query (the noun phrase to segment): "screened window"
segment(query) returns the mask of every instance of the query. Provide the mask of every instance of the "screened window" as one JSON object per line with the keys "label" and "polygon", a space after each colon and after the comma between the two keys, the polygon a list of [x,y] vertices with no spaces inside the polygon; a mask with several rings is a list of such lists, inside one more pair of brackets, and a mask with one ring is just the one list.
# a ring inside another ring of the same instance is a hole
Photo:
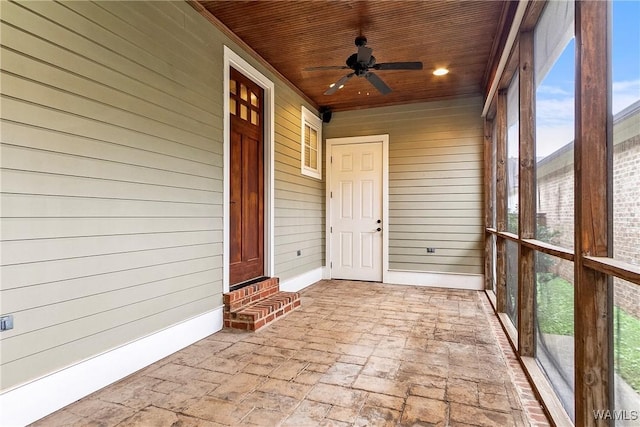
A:
{"label": "screened window", "polygon": [[[613,242],[614,258],[636,265],[640,265],[640,28],[637,24],[640,19],[640,2],[617,1],[613,3],[612,82],[613,148]],[[636,304],[640,304],[639,298]]]}
{"label": "screened window", "polygon": [[519,189],[519,75],[516,73],[511,82],[507,94],[507,177],[507,231],[518,235],[518,211]]}
{"label": "screened window", "polygon": [[491,257],[489,257],[491,266],[490,265],[491,283],[491,288],[495,294],[497,290],[497,279],[498,281],[497,272],[497,267],[496,263],[497,255],[497,239],[495,235],[491,235],[491,242],[490,246],[491,248]]}
{"label": "screened window", "polygon": [[322,163],[321,157],[322,153],[322,120],[304,107],[302,107],[301,152],[301,171],[303,175],[309,176],[314,178],[321,179],[322,175],[321,167]]}
{"label": "screened window", "polygon": [[[574,2],[552,1],[547,4],[534,32],[534,51],[536,100],[536,195],[537,201],[536,224],[536,239],[567,248],[574,248],[574,155],[575,79]],[[537,251],[535,260],[536,282],[536,358],[568,415],[575,420],[574,395],[574,267],[573,263]]]}
{"label": "screened window", "polygon": [[621,411],[630,411],[640,407],[640,307],[637,303],[637,299],[640,293],[636,284],[615,278],[614,283],[614,310],[613,314],[614,346],[615,388],[615,408]]}
{"label": "screened window", "polygon": [[574,420],[575,415],[574,404],[575,387],[574,378],[574,298],[573,263],[537,251],[536,256],[536,314],[535,318],[536,326],[536,360],[544,372],[568,415]]}
{"label": "screened window", "polygon": [[497,224],[496,193],[497,167],[497,120],[494,120],[492,126],[492,150],[491,171],[490,194],[490,201],[492,209],[491,227],[495,228]]}
{"label": "screened window", "polygon": [[506,241],[506,286],[507,290],[506,313],[513,324],[517,329],[518,323],[518,273],[519,269],[518,262],[518,243],[508,240]]}
{"label": "screened window", "polygon": [[[612,56],[611,112],[613,119],[612,146],[613,158],[613,256],[618,260],[635,265],[640,265],[640,28],[637,24],[640,19],[640,2],[630,1],[614,1],[612,7]],[[637,411],[640,407],[640,285],[619,278],[613,278],[614,298],[613,323],[614,336],[615,407],[627,420],[619,419],[614,424],[624,426],[638,424]]]}
{"label": "screened window", "polygon": [[536,28],[534,38],[534,50],[536,89],[536,197],[537,201],[536,230],[536,239],[571,249],[574,242],[574,165],[575,67],[574,17],[574,2],[554,1],[548,3]]}

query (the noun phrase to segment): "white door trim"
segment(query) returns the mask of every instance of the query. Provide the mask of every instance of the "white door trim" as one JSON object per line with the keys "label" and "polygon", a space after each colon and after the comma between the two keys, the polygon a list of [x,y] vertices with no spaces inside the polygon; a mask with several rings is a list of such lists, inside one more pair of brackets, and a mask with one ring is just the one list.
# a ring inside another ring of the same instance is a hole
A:
{"label": "white door trim", "polygon": [[223,292],[229,292],[229,271],[230,249],[229,242],[230,222],[230,117],[228,96],[229,92],[230,66],[232,66],[264,89],[264,229],[264,276],[271,276],[275,273],[274,248],[274,203],[275,187],[274,183],[275,115],[275,86],[272,81],[227,46],[225,44],[224,48],[223,109],[223,238]]}
{"label": "white door trim", "polygon": [[328,279],[332,277],[331,267],[330,263],[331,259],[331,199],[330,195],[331,183],[331,149],[333,145],[339,145],[382,142],[382,245],[382,281],[386,283],[389,271],[389,259],[388,234],[389,220],[388,216],[389,206],[389,197],[388,172],[389,134],[376,135],[326,139],[326,157],[325,161],[327,171],[326,176],[326,228],[325,232],[327,237],[325,240],[326,248],[326,268],[328,272]]}

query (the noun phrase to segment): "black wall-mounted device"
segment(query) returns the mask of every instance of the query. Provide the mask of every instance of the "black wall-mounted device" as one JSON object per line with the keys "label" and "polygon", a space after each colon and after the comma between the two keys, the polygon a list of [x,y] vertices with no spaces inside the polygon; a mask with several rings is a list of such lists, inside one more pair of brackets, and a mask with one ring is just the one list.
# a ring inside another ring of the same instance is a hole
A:
{"label": "black wall-mounted device", "polygon": [[320,107],[319,114],[322,119],[323,123],[329,123],[332,117],[332,112],[330,108],[328,107],[322,106],[324,107]]}

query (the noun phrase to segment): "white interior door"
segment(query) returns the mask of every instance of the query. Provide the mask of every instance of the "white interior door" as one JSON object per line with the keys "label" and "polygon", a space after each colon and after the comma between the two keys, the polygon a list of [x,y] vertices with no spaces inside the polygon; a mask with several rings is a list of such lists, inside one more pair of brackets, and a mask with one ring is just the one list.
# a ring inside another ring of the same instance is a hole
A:
{"label": "white interior door", "polygon": [[338,145],[331,145],[330,184],[330,204],[331,278],[374,281],[382,281],[382,245],[383,237],[382,228],[383,224],[382,211],[382,142]]}

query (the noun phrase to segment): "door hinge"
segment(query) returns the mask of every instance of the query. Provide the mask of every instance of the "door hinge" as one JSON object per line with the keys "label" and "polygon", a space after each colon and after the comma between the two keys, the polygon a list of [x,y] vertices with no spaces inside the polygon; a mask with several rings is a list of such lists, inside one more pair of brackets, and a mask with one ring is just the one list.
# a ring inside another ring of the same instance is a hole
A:
{"label": "door hinge", "polygon": [[333,158],[334,157],[330,156],[330,161],[331,165],[333,162]]}
{"label": "door hinge", "polygon": [[332,190],[330,193],[330,198],[332,198]]}
{"label": "door hinge", "polygon": [[330,233],[332,233],[332,225],[330,228]]}
{"label": "door hinge", "polygon": [[330,262],[330,268],[332,268],[332,262]]}

